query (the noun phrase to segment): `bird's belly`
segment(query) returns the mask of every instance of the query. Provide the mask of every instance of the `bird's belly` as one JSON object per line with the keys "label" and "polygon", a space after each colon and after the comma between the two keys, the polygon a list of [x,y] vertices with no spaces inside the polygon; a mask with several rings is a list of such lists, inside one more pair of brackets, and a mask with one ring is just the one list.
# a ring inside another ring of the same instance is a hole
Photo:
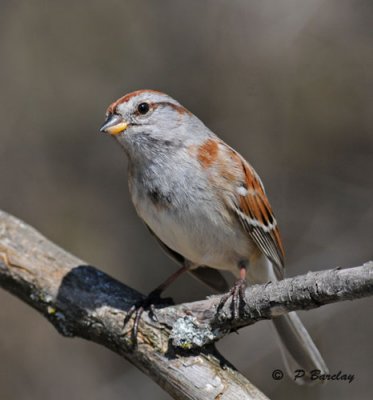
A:
{"label": "bird's belly", "polygon": [[217,212],[213,217],[197,208],[195,214],[186,208],[183,215],[168,209],[157,208],[149,202],[145,202],[149,204],[137,204],[137,210],[140,216],[157,236],[157,237],[169,247],[196,265],[204,265],[219,269],[228,270],[234,273],[237,273],[239,261],[247,260],[250,254],[252,245],[251,240],[246,236],[238,225],[235,225],[236,221],[229,223]]}

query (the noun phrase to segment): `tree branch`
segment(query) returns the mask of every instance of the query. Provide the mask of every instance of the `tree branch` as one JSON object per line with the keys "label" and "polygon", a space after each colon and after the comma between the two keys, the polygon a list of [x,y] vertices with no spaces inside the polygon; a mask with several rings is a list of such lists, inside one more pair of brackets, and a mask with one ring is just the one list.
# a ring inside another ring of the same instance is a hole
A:
{"label": "tree branch", "polygon": [[[0,211],[0,286],[13,293],[39,311],[65,336],[78,336],[101,344],[120,354],[153,379],[172,396],[178,399],[266,399],[266,397],[219,354],[212,343],[230,331],[263,319],[268,319],[293,310],[314,308],[333,302],[373,295],[373,262],[357,268],[317,272],[265,285],[251,286],[246,292],[246,304],[243,308],[242,318],[234,324],[231,320],[230,304],[226,305],[217,318],[215,310],[221,296],[214,296],[202,301],[164,308],[157,311],[158,323],[153,322],[145,312],[139,327],[138,344],[135,348],[130,335],[131,326],[123,327],[123,321],[130,306],[144,296],[80,260],[52,243],[20,220]],[[184,350],[201,347],[203,349]]]}
{"label": "tree branch", "polygon": [[139,327],[138,344],[135,348],[130,337],[131,326],[123,327],[123,321],[130,306],[144,296],[63,250],[49,241],[28,225],[0,210],[0,285],[42,313],[56,328],[64,336],[78,336],[102,344],[125,358],[149,376],[172,396],[177,399],[207,400],[211,399],[238,400],[246,399],[263,400],[268,398],[262,393],[221,356],[214,347],[210,346],[199,352],[180,353],[169,342],[170,329],[149,319],[147,313],[143,314]]}
{"label": "tree branch", "polygon": [[253,285],[246,289],[245,303],[242,308],[239,320],[232,320],[231,304],[227,304],[219,313],[215,313],[222,296],[213,296],[205,300],[191,303],[187,303],[164,309],[158,311],[157,316],[159,321],[173,328],[171,334],[174,346],[190,348],[197,348],[218,340],[229,332],[252,324],[259,321],[273,318],[291,311],[312,309],[335,302],[356,299],[373,295],[373,262],[368,262],[362,266],[344,269],[337,268],[318,272],[310,272],[306,274],[263,285]]}

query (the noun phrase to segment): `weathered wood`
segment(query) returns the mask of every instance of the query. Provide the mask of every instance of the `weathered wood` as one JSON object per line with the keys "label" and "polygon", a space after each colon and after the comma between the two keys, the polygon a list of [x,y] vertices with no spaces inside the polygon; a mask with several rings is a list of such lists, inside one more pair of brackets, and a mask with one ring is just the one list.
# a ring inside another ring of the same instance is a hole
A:
{"label": "weathered wood", "polygon": [[185,348],[198,348],[218,340],[232,330],[236,330],[261,320],[270,319],[289,312],[299,310],[308,310],[339,301],[356,299],[373,295],[373,261],[362,266],[344,269],[333,269],[316,272],[310,272],[304,275],[264,285],[253,285],[246,289],[245,305],[243,304],[239,320],[232,320],[232,313],[230,309],[230,304],[225,305],[222,312],[216,313],[216,309],[219,304],[221,296],[213,296],[206,300],[181,304],[177,306],[160,310],[157,313],[158,320],[172,328],[171,337],[175,346],[181,346]]}
{"label": "weathered wood", "polygon": [[361,267],[313,272],[278,282],[252,286],[246,290],[246,302],[243,306],[241,319],[232,322],[230,304],[226,304],[219,314],[215,312],[221,296],[213,296],[205,300],[163,308],[156,311],[158,322],[153,322],[145,312],[139,326],[138,345],[134,346],[131,336],[132,321],[123,329],[123,321],[130,306],[144,296],[63,250],[49,241],[30,226],[0,210],[0,286],[13,293],[39,311],[65,336],[77,336],[100,343],[121,355],[151,377],[172,396],[178,399],[267,399],[264,395],[223,358],[216,350],[213,343],[232,330],[294,310],[314,308],[333,302],[369,296],[373,294],[373,262],[368,263]]}
{"label": "weathered wood", "polygon": [[195,400],[210,399],[239,400],[244,399],[263,400],[268,398],[262,393],[232,366],[211,346],[199,352],[178,353],[169,340],[170,329],[163,325],[155,323],[144,313],[139,327],[138,344],[135,348],[131,339],[130,326],[123,327],[123,321],[130,306],[143,296],[139,293],[63,250],[49,241],[35,230],[21,221],[5,213],[0,211],[0,286],[14,294],[39,311],[65,336],[78,336],[101,344],[120,354],[153,379],[172,396],[177,399],[191,399]]}

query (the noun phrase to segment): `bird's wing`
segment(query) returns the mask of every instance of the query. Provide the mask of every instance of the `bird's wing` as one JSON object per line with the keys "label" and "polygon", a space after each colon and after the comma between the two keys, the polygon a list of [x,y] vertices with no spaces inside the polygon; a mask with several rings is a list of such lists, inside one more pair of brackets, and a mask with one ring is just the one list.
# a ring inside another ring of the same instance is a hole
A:
{"label": "bird's wing", "polygon": [[[229,287],[228,283],[223,276],[218,270],[205,266],[200,266],[197,268],[193,268],[188,271],[192,276],[215,291],[219,293],[228,291]],[[179,264],[184,264],[187,260],[180,254],[170,248],[163,242],[159,238],[150,228],[151,227],[147,226],[150,232],[157,241],[161,247],[170,258],[174,261]]]}
{"label": "bird's wing", "polygon": [[232,149],[226,146],[231,153],[230,157],[235,164],[235,177],[232,191],[225,195],[227,199],[227,205],[236,216],[242,225],[243,228],[258,247],[269,259],[274,265],[275,272],[278,279],[282,279],[284,275],[284,251],[277,223],[271,207],[265,192],[264,187],[259,177],[255,171],[241,156]]}

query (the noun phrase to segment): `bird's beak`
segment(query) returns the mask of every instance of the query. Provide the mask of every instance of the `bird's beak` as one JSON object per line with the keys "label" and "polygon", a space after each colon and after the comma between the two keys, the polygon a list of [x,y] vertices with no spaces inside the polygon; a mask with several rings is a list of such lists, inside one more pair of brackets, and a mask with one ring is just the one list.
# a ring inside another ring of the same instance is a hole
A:
{"label": "bird's beak", "polygon": [[120,115],[116,114],[109,114],[107,118],[104,123],[100,128],[100,132],[107,133],[111,135],[117,135],[123,132],[127,129],[128,125],[128,123],[124,121],[122,117]]}

